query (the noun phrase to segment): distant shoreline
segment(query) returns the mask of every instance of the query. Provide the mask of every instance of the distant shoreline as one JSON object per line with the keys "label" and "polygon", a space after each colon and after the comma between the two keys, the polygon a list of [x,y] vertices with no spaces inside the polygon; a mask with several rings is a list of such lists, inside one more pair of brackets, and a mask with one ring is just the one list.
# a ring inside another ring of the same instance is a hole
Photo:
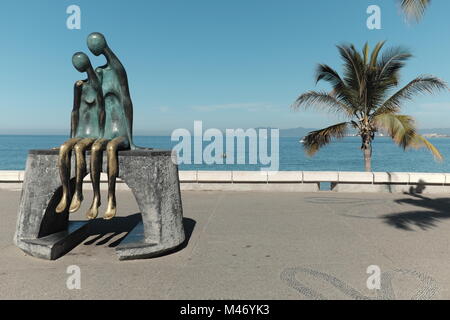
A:
{"label": "distant shoreline", "polygon": [[433,133],[431,134],[422,134],[423,137],[428,138],[450,138],[450,135],[440,134]]}
{"label": "distant shoreline", "polygon": [[[68,139],[69,135],[67,134],[0,134],[1,137],[67,137]],[[430,134],[422,134],[422,136],[429,139],[438,138],[450,138],[450,135],[444,134],[440,134],[432,133]],[[135,134],[134,137],[171,137],[170,133],[166,135],[160,134]],[[301,136],[302,135],[282,135],[280,134],[279,138],[296,138],[296,139],[305,137],[305,135]],[[360,136],[353,134],[349,134],[344,136],[344,138],[355,138]],[[375,138],[390,138],[389,136],[385,135],[376,135]]]}

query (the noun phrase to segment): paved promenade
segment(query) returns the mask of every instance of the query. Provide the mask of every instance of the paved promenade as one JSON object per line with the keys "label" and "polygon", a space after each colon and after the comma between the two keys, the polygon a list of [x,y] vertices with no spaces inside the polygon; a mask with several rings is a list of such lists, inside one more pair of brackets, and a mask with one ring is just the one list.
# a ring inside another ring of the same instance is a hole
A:
{"label": "paved promenade", "polygon": [[[188,240],[182,249],[170,255],[149,260],[129,261],[118,261],[113,248],[138,220],[138,210],[132,195],[125,191],[118,192],[120,218],[110,221],[97,220],[91,236],[64,257],[56,261],[43,261],[26,255],[12,244],[20,192],[0,190],[0,299],[17,299],[377,299],[450,299],[450,195],[356,194],[321,192],[312,193],[236,192],[183,192],[184,214]],[[381,268],[381,290],[368,290],[366,283],[369,275],[365,272],[371,264]],[[81,290],[69,290],[66,286],[68,275],[66,271],[71,264],[81,268]],[[86,193],[82,211],[73,215],[73,220],[81,220],[91,198],[90,191]]]}

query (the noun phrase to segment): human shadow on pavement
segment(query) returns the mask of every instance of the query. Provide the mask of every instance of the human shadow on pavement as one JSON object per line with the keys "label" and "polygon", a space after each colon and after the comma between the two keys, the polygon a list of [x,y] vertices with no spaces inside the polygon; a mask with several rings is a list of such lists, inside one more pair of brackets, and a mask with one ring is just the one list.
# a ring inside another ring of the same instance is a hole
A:
{"label": "human shadow on pavement", "polygon": [[421,210],[388,214],[381,217],[386,224],[407,231],[414,231],[413,226],[417,227],[423,230],[428,230],[437,227],[437,223],[445,219],[450,219],[450,198],[436,198],[432,199],[417,193],[405,193],[412,197],[395,200],[396,203],[401,204],[407,204],[425,209],[426,210]]}
{"label": "human shadow on pavement", "polygon": [[[108,244],[108,247],[117,247],[122,241],[142,220],[141,213],[137,213],[124,217],[116,217],[112,220],[96,219],[90,222],[89,232],[86,238],[95,237],[85,242],[84,245],[92,245],[94,244],[98,246]],[[180,250],[185,247],[186,247],[192,234],[196,224],[195,220],[188,218],[183,218],[183,223],[186,240],[176,249]],[[111,240],[121,234],[125,234],[119,238],[110,243]]]}
{"label": "human shadow on pavement", "polygon": [[404,192],[406,193],[403,194],[408,194],[414,196],[414,195],[423,194],[426,188],[426,185],[424,180],[420,179],[417,184],[418,185],[412,186],[409,189],[409,193]]}

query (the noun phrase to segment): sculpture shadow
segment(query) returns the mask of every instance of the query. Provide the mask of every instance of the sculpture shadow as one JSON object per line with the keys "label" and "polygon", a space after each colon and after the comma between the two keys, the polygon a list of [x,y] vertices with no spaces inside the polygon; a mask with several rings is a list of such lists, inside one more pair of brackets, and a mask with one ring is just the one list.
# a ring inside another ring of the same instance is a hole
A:
{"label": "sculpture shadow", "polygon": [[405,193],[413,197],[411,197],[394,201],[399,204],[407,204],[424,209],[424,210],[387,214],[381,217],[385,223],[395,228],[407,231],[414,231],[413,227],[417,227],[423,230],[428,230],[436,227],[439,222],[446,219],[450,219],[450,198],[442,198],[432,199],[417,193]]}
{"label": "sculpture shadow", "polygon": [[[138,223],[142,221],[140,213],[136,213],[125,217],[116,217],[112,220],[96,219],[90,222],[88,237],[96,236],[96,237],[85,242],[84,241],[84,245],[90,245],[94,244],[98,246],[107,244],[109,242],[115,237],[123,233],[127,233],[107,246],[111,247],[115,247],[136,227]],[[104,238],[107,234],[108,236]]]}
{"label": "sculpture shadow", "polygon": [[[56,214],[56,208],[62,196],[62,185],[56,189],[51,198],[45,212],[40,225],[39,229],[38,238],[44,237],[61,231],[66,230],[68,224],[69,214],[68,209],[60,214]],[[75,178],[70,180],[70,187],[72,191],[75,187]]]}
{"label": "sculpture shadow", "polygon": [[[95,245],[99,246],[108,244],[108,246],[113,248],[118,246],[138,224],[142,222],[142,217],[140,213],[136,213],[125,217],[116,217],[112,220],[96,219],[90,223],[88,234],[86,238],[94,236],[95,237],[83,243],[85,245]],[[181,250],[187,246],[196,224],[195,220],[188,218],[183,218],[183,224],[185,232],[185,239],[183,243],[169,252],[164,253],[163,255]],[[111,240],[117,236],[124,233],[124,235],[110,243]]]}

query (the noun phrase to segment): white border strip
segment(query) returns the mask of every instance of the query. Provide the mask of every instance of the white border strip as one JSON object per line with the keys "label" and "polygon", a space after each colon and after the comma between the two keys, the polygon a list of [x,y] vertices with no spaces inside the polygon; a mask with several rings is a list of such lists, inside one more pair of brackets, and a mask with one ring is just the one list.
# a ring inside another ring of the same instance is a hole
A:
{"label": "white border strip", "polygon": [[[324,182],[341,183],[364,184],[401,184],[450,185],[450,173],[427,173],[385,172],[341,172],[319,171],[289,171],[271,172],[247,171],[179,171],[180,182],[185,183],[265,183],[319,183]],[[24,175],[24,171],[20,171],[0,170],[0,183],[8,183],[12,182],[19,183],[23,182]],[[101,181],[106,182],[108,177],[102,172]],[[89,176],[84,180],[90,182]]]}

